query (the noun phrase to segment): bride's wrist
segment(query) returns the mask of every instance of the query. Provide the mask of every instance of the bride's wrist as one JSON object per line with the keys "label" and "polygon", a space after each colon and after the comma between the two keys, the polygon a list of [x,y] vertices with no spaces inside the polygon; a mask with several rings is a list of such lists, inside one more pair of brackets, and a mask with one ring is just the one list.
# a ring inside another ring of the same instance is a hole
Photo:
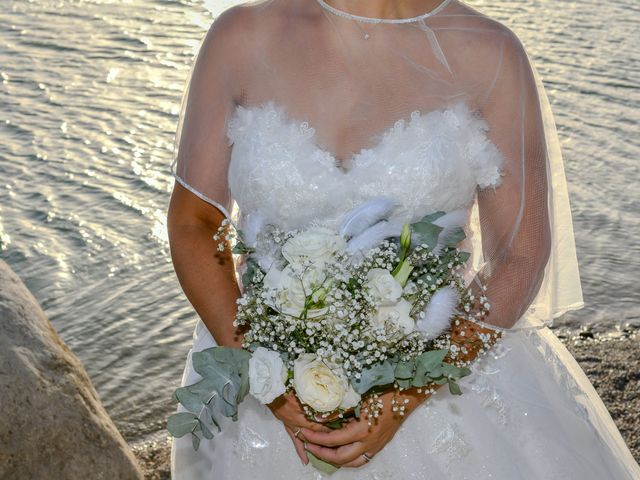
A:
{"label": "bride's wrist", "polygon": [[499,341],[503,335],[503,331],[491,328],[472,320],[457,316],[453,321],[451,330],[448,334],[450,338],[450,354],[447,358],[453,363],[458,364],[470,364],[479,356],[485,353],[492,348],[495,343]]}
{"label": "bride's wrist", "polygon": [[388,410],[396,417],[401,420],[403,420],[429,398],[431,394],[429,387],[412,387],[410,388],[401,390],[397,388],[389,391],[390,401]]}

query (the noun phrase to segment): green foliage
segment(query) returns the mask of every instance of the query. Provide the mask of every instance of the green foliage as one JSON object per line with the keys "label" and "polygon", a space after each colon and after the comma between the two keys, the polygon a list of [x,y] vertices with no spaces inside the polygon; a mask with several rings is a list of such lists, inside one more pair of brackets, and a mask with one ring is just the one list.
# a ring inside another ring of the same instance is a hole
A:
{"label": "green foliage", "polygon": [[431,249],[435,248],[438,242],[438,237],[443,228],[432,223],[446,213],[442,211],[438,211],[424,217],[419,221],[410,225],[411,231],[411,243],[416,245],[427,244]]}
{"label": "green foliage", "polygon": [[357,393],[363,394],[368,391],[373,387],[392,384],[395,380],[394,367],[391,362],[385,361],[374,365],[362,371],[360,379],[355,379],[351,382],[354,389]]}
{"label": "green foliage", "polygon": [[180,412],[170,416],[167,423],[167,427],[174,437],[179,438],[187,434],[195,431],[199,425],[199,421],[197,416],[190,412]]}
{"label": "green foliage", "polygon": [[345,422],[345,419],[341,418],[336,418],[336,419],[326,422],[324,422],[324,425],[329,428],[334,429],[341,429]]}
{"label": "green foliage", "polygon": [[252,280],[255,274],[259,269],[257,262],[253,258],[249,256],[246,260],[246,267],[245,271],[242,276],[242,283],[247,286],[251,285]]}
{"label": "green foliage", "polygon": [[214,411],[219,413],[236,421],[238,404],[244,399],[249,390],[249,377],[248,372],[251,353],[246,350],[226,347],[215,347],[192,354],[193,369],[203,378],[194,384],[179,388],[174,393],[174,398],[188,411],[174,414],[169,417],[167,424],[167,428],[174,437],[181,437],[188,433],[192,433],[194,449],[198,448],[200,439],[197,433],[201,433],[205,438],[210,439],[214,436],[207,422],[220,430],[215,418]]}
{"label": "green foliage", "polygon": [[412,239],[415,240],[415,244],[419,245],[424,244],[428,245],[431,249],[435,248],[438,242],[438,237],[443,228],[434,224],[422,221],[410,225],[412,228]]}
{"label": "green foliage", "polygon": [[[435,350],[425,352],[416,358],[416,371],[413,380],[415,386],[422,386],[429,382],[425,382],[425,379],[432,376],[443,363],[443,361],[449,351],[445,349]],[[416,381],[420,385],[415,385]]]}
{"label": "green foliage", "polygon": [[467,261],[470,257],[470,253],[469,252],[461,251],[459,253],[460,261],[463,263]]}
{"label": "green foliage", "polygon": [[416,359],[416,368],[412,382],[413,387],[421,387],[431,383],[443,384],[448,383],[451,394],[461,394],[462,392],[456,381],[470,374],[471,370],[466,367],[459,367],[443,361],[448,351],[445,349],[425,352]]}
{"label": "green foliage", "polygon": [[444,246],[454,247],[460,242],[466,238],[466,235],[462,227],[455,227],[449,233],[446,237],[444,244]]}
{"label": "green foliage", "polygon": [[[456,381],[471,373],[470,369],[453,365],[444,360],[448,352],[446,349],[428,351],[409,361],[388,360],[374,365],[362,371],[361,378],[351,381],[354,390],[358,393],[363,394],[375,392],[395,383],[401,388],[420,387],[433,383],[441,385],[448,383],[450,392],[457,395],[463,393]],[[358,417],[360,413],[359,406],[354,414]]]}
{"label": "green foliage", "polygon": [[394,372],[395,378],[403,380],[410,379],[413,377],[413,373],[415,366],[415,361],[401,361],[396,364]]}
{"label": "green foliage", "polygon": [[306,453],[310,464],[317,470],[328,475],[331,475],[337,471],[340,467],[327,462],[317,457],[307,450],[306,449]]}
{"label": "green foliage", "polygon": [[421,222],[431,223],[443,216],[447,212],[441,211],[437,211],[435,212],[425,216],[421,219]]}

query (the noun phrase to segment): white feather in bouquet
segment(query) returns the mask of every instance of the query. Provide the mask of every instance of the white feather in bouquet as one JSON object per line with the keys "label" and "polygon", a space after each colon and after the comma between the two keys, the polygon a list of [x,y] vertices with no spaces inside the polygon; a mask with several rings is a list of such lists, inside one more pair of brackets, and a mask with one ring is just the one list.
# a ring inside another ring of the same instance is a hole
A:
{"label": "white feather in bouquet", "polygon": [[427,339],[432,339],[437,337],[450,327],[451,319],[459,302],[459,294],[453,287],[446,286],[437,290],[425,308],[422,315],[417,322],[417,327]]}
{"label": "white feather in bouquet", "polygon": [[398,236],[398,232],[402,230],[402,222],[390,221],[383,220],[368,228],[347,242],[347,253],[354,255],[358,253],[363,254],[381,243],[384,239],[395,236]]}
{"label": "white feather in bouquet", "polygon": [[438,237],[438,243],[434,250],[435,255],[440,253],[448,238],[456,229],[464,226],[468,219],[468,211],[464,209],[460,209],[444,214],[432,223],[443,228]]}
{"label": "white feather in bouquet", "polygon": [[392,199],[387,197],[376,197],[353,209],[345,215],[340,227],[339,232],[343,237],[348,238],[355,237],[382,220],[387,218],[396,206],[396,202]]}

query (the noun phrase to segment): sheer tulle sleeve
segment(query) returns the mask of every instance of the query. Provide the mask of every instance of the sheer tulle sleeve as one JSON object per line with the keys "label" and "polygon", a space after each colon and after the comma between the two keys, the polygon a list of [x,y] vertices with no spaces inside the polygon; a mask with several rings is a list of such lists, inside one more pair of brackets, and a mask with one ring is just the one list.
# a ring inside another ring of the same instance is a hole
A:
{"label": "sheer tulle sleeve", "polygon": [[215,20],[202,42],[197,58],[193,66],[184,95],[175,141],[174,158],[171,164],[171,171],[176,181],[203,200],[218,208],[229,219],[232,205],[227,180],[230,149],[226,135],[226,125],[235,105],[235,98],[238,87],[237,76],[237,55],[240,45],[234,45],[234,24],[227,19],[234,13],[230,10]]}
{"label": "sheer tulle sleeve", "polygon": [[477,298],[486,297],[491,307],[489,313],[481,319],[485,324],[506,329],[543,326],[563,312],[583,306],[564,171],[553,123],[549,123],[550,113],[542,85],[538,81],[530,61],[519,40],[513,35],[507,35],[502,48],[498,70],[482,109],[489,126],[489,136],[503,154],[504,162],[500,185],[495,188],[478,188],[476,211],[481,240],[482,262],[471,287]]}

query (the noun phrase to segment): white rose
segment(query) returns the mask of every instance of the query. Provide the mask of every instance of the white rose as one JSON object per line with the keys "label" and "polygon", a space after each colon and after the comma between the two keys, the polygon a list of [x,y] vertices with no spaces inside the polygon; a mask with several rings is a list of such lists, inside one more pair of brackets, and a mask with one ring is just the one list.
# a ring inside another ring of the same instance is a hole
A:
{"label": "white rose", "polygon": [[379,307],[373,317],[373,323],[374,327],[388,330],[389,326],[397,327],[406,335],[412,332],[415,328],[415,322],[410,315],[411,307],[412,307],[411,303],[404,299],[400,299],[398,302],[392,305],[384,305]]}
{"label": "white rose", "polygon": [[367,274],[367,281],[366,286],[374,297],[382,305],[388,305],[395,304],[400,298],[403,292],[402,286],[392,275],[388,270],[380,268],[372,268]]}
{"label": "white rose", "polygon": [[336,252],[343,251],[346,247],[346,242],[344,238],[331,230],[323,228],[313,228],[302,232],[286,241],[282,248],[282,254],[289,263],[295,267],[298,267],[307,261],[314,265],[320,266],[332,258]]}
{"label": "white rose", "polygon": [[318,412],[330,412],[339,408],[350,408],[356,405],[360,401],[360,397],[352,388],[341,367],[329,364],[319,359],[313,354],[302,354],[294,361],[294,371],[293,384],[299,399]]}
{"label": "white rose", "polygon": [[[284,270],[280,270],[274,267],[268,270],[264,278],[263,283],[265,289],[269,293],[269,297],[265,302],[279,312],[295,316],[299,316],[304,309],[307,295],[311,294],[312,290],[316,289],[324,283],[326,276],[321,270],[315,269],[308,269],[301,273],[297,271],[291,266],[287,266]],[[308,318],[314,318],[326,313],[327,308],[320,309],[308,309],[307,314]]]}
{"label": "white rose", "polygon": [[281,358],[277,352],[259,346],[253,353],[249,361],[249,369],[250,393],[263,404],[270,403],[286,391],[285,383],[287,376],[287,371]]}

